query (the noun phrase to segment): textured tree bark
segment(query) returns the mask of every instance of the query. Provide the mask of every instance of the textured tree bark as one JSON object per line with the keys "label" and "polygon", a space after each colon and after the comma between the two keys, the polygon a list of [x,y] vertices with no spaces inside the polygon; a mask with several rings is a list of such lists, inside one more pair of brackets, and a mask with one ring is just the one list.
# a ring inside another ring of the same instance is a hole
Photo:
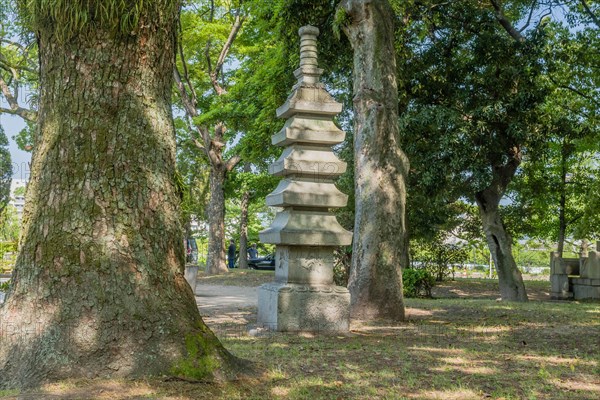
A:
{"label": "textured tree bark", "polygon": [[354,49],[354,87],[355,131],[354,138],[356,207],[352,265],[348,285],[351,295],[351,310],[353,318],[368,318],[381,317],[399,320],[404,319],[404,307],[402,285],[402,269],[408,265],[407,239],[405,215],[405,201],[406,195],[405,180],[408,169],[408,160],[398,145],[398,98],[394,42],[393,12],[387,0],[347,0],[340,3],[349,18],[348,24],[344,29]]}
{"label": "textured tree bark", "polygon": [[528,299],[522,277],[512,254],[512,238],[506,230],[499,211],[499,204],[508,184],[512,178],[520,162],[515,159],[504,166],[494,168],[492,184],[484,190],[477,193],[475,197],[479,209],[483,227],[488,245],[498,276],[500,293],[502,300],[511,301],[527,301]]}
{"label": "textured tree bark", "polygon": [[567,160],[570,155],[570,145],[563,140],[561,151],[561,182],[559,204],[559,226],[557,251],[560,257],[563,257],[565,239],[566,235],[567,222],[566,217],[566,196],[567,174],[568,173],[567,166]]}
{"label": "textured tree bark", "polygon": [[223,164],[213,165],[211,169],[209,178],[210,186],[210,201],[208,207],[208,212],[209,234],[206,273],[211,274],[219,274],[228,272],[228,268],[226,264],[225,249],[225,229],[224,225],[225,211],[225,205],[224,186],[227,172]]}
{"label": "textured tree bark", "polygon": [[40,141],[34,151],[20,250],[14,273],[12,289],[0,310],[0,387],[30,387],[42,381],[76,377],[133,376],[169,373],[189,357],[197,365],[231,368],[235,361],[201,320],[192,291],[182,275],[185,257],[182,230],[178,209],[179,200],[174,182],[175,166],[175,143],[170,101],[177,15],[176,9],[151,20],[141,18],[136,34],[119,34],[98,28],[64,41],[55,39],[57,24],[48,19],[38,32],[41,67],[41,94],[39,116]]}
{"label": "textured tree bark", "polygon": [[242,196],[241,206],[240,227],[240,240],[239,263],[239,269],[247,269],[248,267],[247,257],[248,245],[248,214],[250,199],[250,193],[247,189]]}

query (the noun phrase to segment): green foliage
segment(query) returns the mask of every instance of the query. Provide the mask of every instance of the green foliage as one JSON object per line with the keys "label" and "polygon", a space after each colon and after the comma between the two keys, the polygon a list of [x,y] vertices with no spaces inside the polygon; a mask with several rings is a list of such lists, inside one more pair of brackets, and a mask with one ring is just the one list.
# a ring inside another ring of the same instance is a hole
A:
{"label": "green foliage", "polygon": [[35,146],[37,127],[36,123],[29,121],[25,121],[27,126],[18,132],[16,136],[13,137],[19,149],[27,152],[31,152]]}
{"label": "green foliage", "polygon": [[[516,238],[525,236],[556,240],[559,236],[561,210],[565,213],[566,235],[575,238],[596,237],[600,211],[598,164],[598,86],[600,82],[597,65],[598,28],[577,2],[570,2],[568,17],[554,21],[534,15],[529,26],[521,30],[522,40],[513,39],[501,25],[491,5],[468,0],[457,1],[393,2],[395,9],[404,18],[398,29],[399,85],[406,94],[401,101],[402,145],[412,163],[407,201],[412,238],[430,238],[438,232],[464,228],[462,206],[457,207],[457,201],[472,200],[475,194],[488,186],[495,171],[505,166],[516,153],[511,153],[511,148],[524,156],[507,194],[511,202],[501,204],[500,209],[508,231]],[[501,3],[508,22],[520,28],[526,23],[533,2],[514,0]],[[468,217],[467,224],[480,219]],[[561,207],[561,196],[566,199]]]}
{"label": "green foliage", "polygon": [[350,272],[351,264],[352,250],[352,246],[343,246],[335,249],[334,258],[333,278],[336,285],[344,287],[347,287]]}
{"label": "green foliage", "polygon": [[553,32],[544,51],[548,67],[547,81],[552,91],[542,106],[544,141],[527,153],[523,166],[511,188],[512,203],[508,215],[515,220],[518,234],[544,239],[560,240],[565,237],[576,239],[600,237],[600,229],[596,215],[600,214],[600,194],[597,189],[600,184],[600,167],[597,162],[600,151],[600,121],[598,113],[599,98],[597,90],[600,80],[595,57],[590,57],[591,49],[600,45],[600,39],[595,29],[585,29],[574,31],[565,26],[556,23],[547,25],[546,29]]}
{"label": "green foliage", "polygon": [[334,35],[339,41],[341,38],[341,30],[344,26],[348,24],[350,18],[346,10],[342,7],[338,7],[335,13],[334,20],[332,26]]}
{"label": "green foliage", "polygon": [[348,92],[352,52],[344,36],[341,40],[333,40],[332,29],[336,6],[336,2],[318,2],[303,0],[265,2],[261,0],[254,0],[244,3],[252,13],[247,23],[243,39],[249,43],[240,67],[233,78],[238,84],[231,88],[230,126],[245,132],[238,144],[238,152],[245,160],[262,169],[278,156],[281,150],[270,145],[270,137],[281,129],[285,121],[276,118],[276,109],[284,103],[295,81],[293,71],[299,66],[299,42],[298,31],[300,27],[309,24],[318,27],[321,33],[318,40],[319,56],[319,66],[325,70],[322,80],[329,86],[335,89],[334,96],[346,96]]}
{"label": "green foliage", "polygon": [[468,251],[466,247],[446,242],[444,236],[438,236],[431,240],[412,241],[410,248],[412,261],[419,263],[419,268],[426,270],[439,282],[443,281],[449,275],[456,265],[465,263],[468,259]]}
{"label": "green foliage", "polygon": [[156,0],[152,1],[136,0],[131,1],[117,0],[18,0],[21,14],[27,19],[33,30],[39,30],[51,25],[56,29],[56,38],[66,41],[76,35],[91,33],[101,29],[117,34],[133,34],[140,26],[140,21],[147,23],[160,19],[165,15],[175,15],[179,10],[180,0]]}
{"label": "green foliage", "polygon": [[434,277],[428,270],[420,268],[407,268],[402,271],[403,281],[403,293],[405,297],[412,298],[431,298],[432,296],[431,291],[436,282]]}
{"label": "green foliage", "polygon": [[[539,57],[545,38],[543,30],[530,32],[526,42],[520,43],[510,38],[495,19],[492,11],[468,1],[446,2],[434,8],[420,9],[415,17],[421,19],[414,28],[403,33],[411,54],[400,66],[411,100],[401,118],[402,144],[411,162],[409,197],[414,202],[431,206],[412,208],[410,219],[413,223],[433,219],[435,225],[443,223],[452,212],[447,208],[461,197],[473,198],[474,194],[490,185],[494,170],[511,161],[511,149],[520,148],[538,139],[538,106],[546,94],[546,88],[538,81],[543,68]],[[419,39],[419,23],[434,31],[423,43]]]}
{"label": "green foliage", "polygon": [[19,186],[21,187],[17,187],[14,191],[14,195],[17,196],[24,196],[26,192],[26,187],[24,186]]}
{"label": "green foliage", "polygon": [[[274,246],[260,242],[259,232],[267,228],[271,223],[274,217],[274,213],[272,209],[266,206],[264,196],[252,196],[248,211],[248,224],[247,229],[248,247],[252,243],[257,243],[257,247],[260,255],[265,255],[274,252]],[[239,198],[233,197],[227,201],[226,208],[226,238],[232,238],[237,243],[239,243],[240,233],[240,226],[241,206]]]}
{"label": "green foliage", "polygon": [[5,282],[0,283],[0,292],[4,292],[5,293],[9,291],[10,287],[10,280]]}
{"label": "green foliage", "polygon": [[16,210],[13,206],[10,205],[4,209],[4,210],[0,215],[0,240],[3,241],[12,242],[16,243],[19,237],[20,232],[21,222],[18,217]]}
{"label": "green foliage", "polygon": [[[23,26],[23,20],[18,17],[16,10],[16,0],[0,0],[0,78],[3,88],[0,92],[0,98],[4,104],[0,107],[0,113],[6,113],[20,116],[26,121],[35,121],[37,115],[35,110],[37,105],[38,67],[38,54],[37,43],[32,31]],[[4,107],[5,103],[9,107]]]}
{"label": "green foliage", "polygon": [[8,140],[1,125],[0,128],[0,216],[3,212],[10,199],[10,189],[12,173],[12,165],[10,153],[8,147]]}
{"label": "green foliage", "polygon": [[15,252],[17,246],[16,242],[12,242],[0,241],[0,259],[4,257],[5,253],[10,252]]}
{"label": "green foliage", "polygon": [[[516,263],[520,267],[549,267],[549,253],[554,250],[553,245],[548,245],[543,242],[531,240],[524,243],[517,242],[513,246],[513,251]],[[567,256],[565,252],[565,257]]]}

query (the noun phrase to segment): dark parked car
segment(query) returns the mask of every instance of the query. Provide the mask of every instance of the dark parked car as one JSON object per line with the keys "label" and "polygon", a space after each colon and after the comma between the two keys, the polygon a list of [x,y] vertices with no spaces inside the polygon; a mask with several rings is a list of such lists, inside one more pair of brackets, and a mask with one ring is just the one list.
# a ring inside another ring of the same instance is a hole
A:
{"label": "dark parked car", "polygon": [[269,254],[269,255],[248,260],[248,267],[253,269],[260,270],[275,270],[275,258],[273,254]]}

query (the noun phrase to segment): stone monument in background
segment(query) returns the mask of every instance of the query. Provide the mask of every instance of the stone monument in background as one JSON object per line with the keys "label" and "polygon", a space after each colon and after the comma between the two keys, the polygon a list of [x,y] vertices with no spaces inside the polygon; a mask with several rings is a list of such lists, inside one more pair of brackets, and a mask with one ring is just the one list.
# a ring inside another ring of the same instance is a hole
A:
{"label": "stone monument in background", "polygon": [[333,118],[342,111],[342,106],[331,97],[319,80],[323,70],[318,68],[317,57],[317,37],[320,31],[311,25],[300,28],[301,46],[300,67],[293,73],[298,80],[286,102],[277,109],[277,117],[288,119],[283,129],[271,138],[274,145],[285,147],[281,156],[269,169],[270,173],[283,178],[279,185],[266,199],[266,205],[283,208],[276,216],[271,227],[259,233],[262,242],[276,244],[275,281],[261,286],[258,293],[258,324],[273,330],[284,331],[345,331],[349,329],[350,295],[345,287],[335,286],[333,279],[334,251],[336,247],[351,244],[353,234],[344,229],[329,210],[346,206],[348,197],[339,191],[334,184],[334,179],[345,172],[346,164],[338,159],[330,146],[343,142],[346,134],[334,124]]}
{"label": "stone monument in background", "polygon": [[551,276],[550,274],[551,290],[551,298],[557,300],[576,299],[574,300],[593,299],[600,299],[600,241],[596,243],[596,250],[588,251],[587,246],[582,246],[582,250],[579,258],[561,258],[558,252],[551,253],[550,262]]}

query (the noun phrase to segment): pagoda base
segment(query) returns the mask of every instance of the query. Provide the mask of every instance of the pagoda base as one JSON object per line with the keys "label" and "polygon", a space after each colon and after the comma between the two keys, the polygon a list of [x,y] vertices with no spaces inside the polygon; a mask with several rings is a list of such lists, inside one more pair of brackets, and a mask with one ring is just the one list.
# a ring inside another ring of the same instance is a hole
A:
{"label": "pagoda base", "polygon": [[299,331],[306,332],[337,332],[349,330],[350,308],[350,293],[346,288],[332,285],[309,286],[309,285],[273,282],[262,285],[258,291],[258,324],[268,329],[283,332]]}

